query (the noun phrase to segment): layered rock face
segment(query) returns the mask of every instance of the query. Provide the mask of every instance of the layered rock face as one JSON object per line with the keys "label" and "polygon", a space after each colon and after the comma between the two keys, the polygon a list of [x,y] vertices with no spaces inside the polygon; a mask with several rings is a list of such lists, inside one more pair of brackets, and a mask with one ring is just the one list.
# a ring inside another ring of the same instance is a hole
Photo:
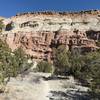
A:
{"label": "layered rock face", "polygon": [[100,48],[97,44],[100,40],[100,11],[96,10],[94,11],[87,11],[75,13],[70,13],[62,12],[64,13],[47,12],[29,13],[27,13],[19,14],[10,18],[6,19],[3,21],[5,25],[4,31],[2,32],[2,36],[6,41],[11,49],[14,50],[19,47],[22,47],[26,53],[26,54],[31,55],[31,56],[33,59],[42,60],[52,60],[52,48],[61,45],[65,45],[67,50],[79,51],[82,52],[93,51]]}

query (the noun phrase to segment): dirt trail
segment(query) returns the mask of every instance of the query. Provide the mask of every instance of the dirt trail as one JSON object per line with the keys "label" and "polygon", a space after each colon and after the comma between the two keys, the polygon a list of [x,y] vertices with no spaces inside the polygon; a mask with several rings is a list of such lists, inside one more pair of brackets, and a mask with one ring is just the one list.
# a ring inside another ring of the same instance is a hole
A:
{"label": "dirt trail", "polygon": [[[66,90],[67,89],[62,86],[65,84],[67,85],[65,87],[69,88],[73,86],[75,86],[75,84],[73,80],[58,80],[60,79],[54,80],[44,80],[43,76],[44,77],[47,77],[51,74],[37,73],[30,73],[27,75],[23,76],[23,78],[19,77],[18,76],[15,80],[15,78],[11,78],[10,82],[7,85],[6,89],[6,93],[2,94],[0,94],[0,100],[79,100],[77,99],[69,98],[69,96],[64,94],[66,93]],[[84,90],[85,92],[87,88],[84,88]],[[84,87],[79,88],[80,89]],[[75,89],[74,92],[76,91]],[[77,88],[78,90],[78,87]]]}

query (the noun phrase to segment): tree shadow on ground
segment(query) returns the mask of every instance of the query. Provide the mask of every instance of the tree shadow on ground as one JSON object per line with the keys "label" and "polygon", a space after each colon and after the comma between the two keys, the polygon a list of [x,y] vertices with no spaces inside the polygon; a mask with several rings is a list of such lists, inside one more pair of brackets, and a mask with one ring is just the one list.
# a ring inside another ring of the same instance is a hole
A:
{"label": "tree shadow on ground", "polygon": [[66,92],[60,91],[51,91],[49,92],[53,95],[50,97],[50,100],[91,100],[91,98],[87,92],[76,91],[74,90],[70,90]]}
{"label": "tree shadow on ground", "polygon": [[45,81],[52,80],[61,80],[70,79],[68,77],[64,76],[63,77],[59,76],[55,76],[45,77],[46,76],[42,77]]}

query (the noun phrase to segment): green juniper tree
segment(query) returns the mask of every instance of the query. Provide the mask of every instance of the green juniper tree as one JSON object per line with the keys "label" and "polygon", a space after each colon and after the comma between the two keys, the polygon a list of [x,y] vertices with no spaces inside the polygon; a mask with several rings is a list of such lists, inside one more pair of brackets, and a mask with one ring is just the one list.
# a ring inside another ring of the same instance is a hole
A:
{"label": "green juniper tree", "polygon": [[52,64],[47,62],[48,61],[40,61],[37,66],[37,71],[41,72],[50,73],[52,72]]}
{"label": "green juniper tree", "polygon": [[54,73],[57,74],[68,74],[70,69],[69,56],[69,54],[66,48],[64,48],[66,47],[62,45],[60,46],[56,49],[54,51],[54,63],[55,69]]}

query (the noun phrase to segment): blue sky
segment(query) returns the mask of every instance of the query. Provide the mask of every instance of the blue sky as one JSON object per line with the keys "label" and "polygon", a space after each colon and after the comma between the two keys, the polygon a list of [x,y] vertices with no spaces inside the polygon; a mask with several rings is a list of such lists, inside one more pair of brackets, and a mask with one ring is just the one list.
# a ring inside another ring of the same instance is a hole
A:
{"label": "blue sky", "polygon": [[20,12],[36,11],[47,11],[45,10],[53,11],[51,10],[58,11],[78,11],[83,10],[96,9],[100,9],[100,0],[0,0],[0,16],[8,17],[13,16]]}

